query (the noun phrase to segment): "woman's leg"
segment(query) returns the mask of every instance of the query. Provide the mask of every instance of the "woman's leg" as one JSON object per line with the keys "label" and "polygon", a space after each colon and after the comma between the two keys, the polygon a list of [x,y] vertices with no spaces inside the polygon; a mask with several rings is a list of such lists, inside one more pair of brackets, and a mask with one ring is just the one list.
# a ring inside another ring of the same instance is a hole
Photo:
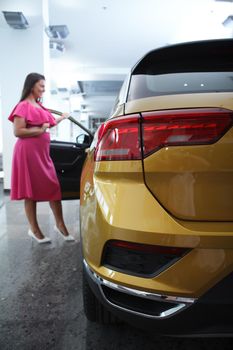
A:
{"label": "woman's leg", "polygon": [[66,236],[70,235],[65,225],[63,217],[62,206],[61,201],[50,201],[50,206],[53,212],[55,219],[57,228]]}
{"label": "woman's leg", "polygon": [[30,228],[37,238],[42,239],[44,238],[44,236],[41,231],[38,224],[37,219],[36,210],[37,202],[29,199],[25,199],[24,205],[25,203],[25,209],[26,215],[30,225]]}

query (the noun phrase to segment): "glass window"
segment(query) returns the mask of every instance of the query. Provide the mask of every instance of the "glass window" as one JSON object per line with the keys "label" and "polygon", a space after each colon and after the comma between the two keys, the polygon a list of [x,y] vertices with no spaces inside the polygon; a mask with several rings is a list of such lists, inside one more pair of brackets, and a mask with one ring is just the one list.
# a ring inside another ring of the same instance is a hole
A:
{"label": "glass window", "polygon": [[223,39],[221,40],[214,40],[177,44],[151,51],[133,68],[129,90],[128,101],[153,96],[175,94],[213,92],[233,92],[233,39]]}
{"label": "glass window", "polygon": [[148,74],[143,74],[133,75],[131,79],[131,84],[129,92],[128,101],[147,97],[163,95],[174,94],[196,93],[209,92],[233,92],[233,72],[192,72],[190,73],[177,73],[153,75]]}

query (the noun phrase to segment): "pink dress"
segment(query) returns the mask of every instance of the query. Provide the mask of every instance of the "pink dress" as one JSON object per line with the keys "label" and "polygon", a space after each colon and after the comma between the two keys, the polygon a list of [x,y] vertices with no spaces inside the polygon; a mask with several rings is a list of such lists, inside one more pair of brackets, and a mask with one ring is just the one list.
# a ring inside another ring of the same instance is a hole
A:
{"label": "pink dress", "polygon": [[[42,201],[61,200],[61,191],[60,186],[52,159],[50,157],[50,135],[47,131],[38,136],[19,138],[16,143],[14,149],[12,165],[11,192],[11,200],[31,199],[35,201]],[[31,103],[26,100],[24,100],[16,105],[8,119],[13,122],[15,116],[20,117],[25,119],[27,128],[38,126],[40,127],[44,123],[49,123],[50,127],[56,125],[56,120],[49,111],[39,104],[40,108],[34,107]]]}

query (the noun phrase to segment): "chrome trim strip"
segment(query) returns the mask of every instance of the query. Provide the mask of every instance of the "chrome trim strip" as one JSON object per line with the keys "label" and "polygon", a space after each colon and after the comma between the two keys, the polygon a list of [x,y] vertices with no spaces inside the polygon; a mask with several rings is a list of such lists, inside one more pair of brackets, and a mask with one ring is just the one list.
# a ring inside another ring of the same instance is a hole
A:
{"label": "chrome trim strip", "polygon": [[[92,270],[83,258],[83,262],[85,269],[92,280],[97,284],[102,295],[106,302],[119,309],[135,314],[142,315],[145,317],[159,319],[168,317],[175,314],[180,311],[188,307],[194,303],[198,299],[194,298],[176,297],[177,296],[164,295],[153,293],[148,292],[130,288],[114,283],[104,279],[98,275]],[[118,291],[124,293],[134,296],[148,299],[160,302],[165,302],[174,303],[174,307],[171,307],[167,310],[157,315],[146,314],[128,309],[125,308],[113,303],[109,300],[107,298],[103,291],[102,286],[106,286],[107,287]]]}

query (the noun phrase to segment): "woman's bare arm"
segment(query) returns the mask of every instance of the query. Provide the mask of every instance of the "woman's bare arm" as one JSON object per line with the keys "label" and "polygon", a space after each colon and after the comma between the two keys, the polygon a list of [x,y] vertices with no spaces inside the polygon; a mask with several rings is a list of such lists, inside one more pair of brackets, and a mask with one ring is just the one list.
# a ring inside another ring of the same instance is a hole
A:
{"label": "woman's bare arm", "polygon": [[59,124],[62,120],[67,119],[68,119],[69,115],[68,113],[63,113],[60,117],[56,118],[56,125],[55,125],[56,127],[58,123]]}
{"label": "woman's bare arm", "polygon": [[14,135],[17,137],[24,138],[29,137],[38,136],[45,132],[48,127],[49,127],[49,123],[45,123],[40,127],[36,127],[26,128],[26,123],[24,119],[24,118],[19,117],[15,116],[14,119]]}

